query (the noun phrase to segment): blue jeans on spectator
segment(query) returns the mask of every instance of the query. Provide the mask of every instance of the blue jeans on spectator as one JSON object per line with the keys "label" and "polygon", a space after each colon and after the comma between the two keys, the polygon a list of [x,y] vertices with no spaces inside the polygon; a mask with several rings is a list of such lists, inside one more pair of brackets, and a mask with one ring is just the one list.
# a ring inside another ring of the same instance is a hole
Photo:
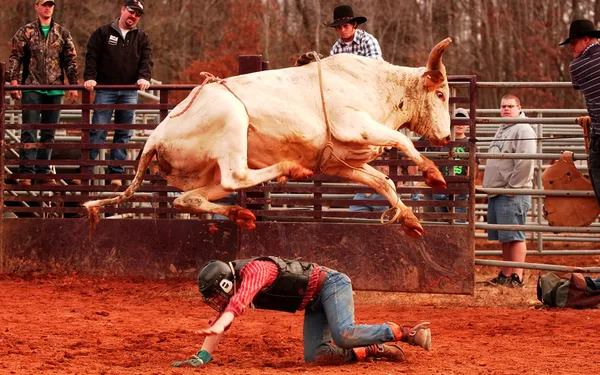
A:
{"label": "blue jeans on spectator", "polygon": [[[356,361],[352,348],[394,341],[394,334],[388,324],[376,325],[355,325],[354,318],[354,304],[351,281],[346,274],[333,270],[328,270],[319,295],[315,301],[305,309],[305,314],[303,327],[304,357],[306,363],[314,362],[328,364],[337,364]],[[333,339],[335,346],[330,345]]]}
{"label": "blue jeans on spectator", "polygon": [[[22,110],[22,122],[27,123],[58,124],[60,116],[60,110]],[[22,104],[61,104],[63,95],[48,95],[32,91],[24,91],[22,94]],[[51,160],[52,149],[39,148],[41,149],[19,149],[19,160]],[[44,165],[35,166],[29,165],[22,165],[18,168],[17,173],[28,173],[33,174],[37,172],[47,174],[50,172],[50,165]],[[38,129],[21,129],[21,143],[38,143]],[[41,129],[39,135],[39,143],[54,143],[55,129]]]}
{"label": "blue jeans on spectator", "polygon": [[[94,104],[137,104],[138,94],[136,90],[98,90],[95,97]],[[99,109],[94,111],[92,119],[92,124],[109,124],[113,114],[113,110],[109,109]],[[114,110],[114,123],[117,124],[129,124],[133,123],[134,117],[134,110]],[[120,129],[121,130],[114,130],[113,144],[127,144],[131,137],[133,131]],[[108,130],[90,130],[90,143],[97,144],[105,142],[108,132]],[[111,149],[110,154],[110,160],[126,160],[127,153],[127,149]],[[125,169],[121,166],[108,166],[108,174],[123,174]],[[92,149],[90,153],[90,159],[96,160],[99,153],[99,149]]]}
{"label": "blue jeans on spectator", "polygon": [[[449,195],[445,194],[432,194],[432,200],[450,200]],[[434,207],[435,212],[442,213],[449,213],[449,207],[438,207]],[[454,207],[454,213],[467,213],[467,207]],[[459,194],[454,197],[454,201],[466,201],[468,196]],[[456,222],[461,223],[465,223],[465,220],[456,220]]]}
{"label": "blue jeans on spectator", "polygon": [[589,174],[598,203],[600,206],[600,134],[591,137],[589,145],[588,168]]}
{"label": "blue jeans on spectator", "polygon": [[[386,206],[366,206],[352,205],[348,208],[350,212],[384,212],[390,207]],[[366,193],[358,193],[354,196],[353,200],[382,200],[387,201],[387,199],[382,195],[375,193],[368,195],[368,197]]]}

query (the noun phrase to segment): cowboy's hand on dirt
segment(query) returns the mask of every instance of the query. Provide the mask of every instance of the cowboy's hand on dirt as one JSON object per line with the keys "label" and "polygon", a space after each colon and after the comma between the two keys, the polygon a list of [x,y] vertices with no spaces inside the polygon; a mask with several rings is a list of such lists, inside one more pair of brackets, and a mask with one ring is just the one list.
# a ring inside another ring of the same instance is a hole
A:
{"label": "cowboy's hand on dirt", "polygon": [[212,356],[205,350],[201,350],[190,359],[183,361],[177,361],[172,363],[172,367],[199,367],[204,365],[208,363],[212,360]]}
{"label": "cowboy's hand on dirt", "polygon": [[591,120],[590,116],[581,116],[576,119],[576,123],[582,127],[583,128],[587,128],[585,127],[591,126]]}

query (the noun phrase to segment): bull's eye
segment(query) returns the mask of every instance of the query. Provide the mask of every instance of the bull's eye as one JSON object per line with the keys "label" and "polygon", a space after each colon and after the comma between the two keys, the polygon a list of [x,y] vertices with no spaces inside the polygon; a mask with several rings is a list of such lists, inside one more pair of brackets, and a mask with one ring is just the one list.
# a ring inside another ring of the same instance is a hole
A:
{"label": "bull's eye", "polygon": [[437,91],[436,94],[439,99],[443,101],[445,101],[445,97],[443,92],[441,91]]}

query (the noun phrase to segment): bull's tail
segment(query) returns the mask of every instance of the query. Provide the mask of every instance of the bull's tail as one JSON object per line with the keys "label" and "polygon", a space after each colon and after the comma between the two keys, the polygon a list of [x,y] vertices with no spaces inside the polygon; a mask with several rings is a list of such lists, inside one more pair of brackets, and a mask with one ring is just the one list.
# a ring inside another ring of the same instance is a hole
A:
{"label": "bull's tail", "polygon": [[88,211],[88,215],[90,220],[90,237],[99,221],[99,209],[105,206],[118,204],[130,198],[139,188],[143,181],[145,172],[151,160],[157,152],[151,136],[145,146],[142,152],[135,176],[128,188],[122,193],[117,196],[112,198],[90,201],[84,203],[84,205]]}

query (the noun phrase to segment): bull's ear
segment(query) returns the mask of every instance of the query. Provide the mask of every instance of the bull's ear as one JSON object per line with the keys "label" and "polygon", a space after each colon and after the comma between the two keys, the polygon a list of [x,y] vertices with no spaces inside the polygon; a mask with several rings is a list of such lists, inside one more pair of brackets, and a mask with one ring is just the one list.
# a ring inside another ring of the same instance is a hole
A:
{"label": "bull's ear", "polygon": [[441,71],[437,70],[431,70],[424,73],[421,78],[424,87],[425,87],[430,91],[440,86],[444,81],[444,75]]}

